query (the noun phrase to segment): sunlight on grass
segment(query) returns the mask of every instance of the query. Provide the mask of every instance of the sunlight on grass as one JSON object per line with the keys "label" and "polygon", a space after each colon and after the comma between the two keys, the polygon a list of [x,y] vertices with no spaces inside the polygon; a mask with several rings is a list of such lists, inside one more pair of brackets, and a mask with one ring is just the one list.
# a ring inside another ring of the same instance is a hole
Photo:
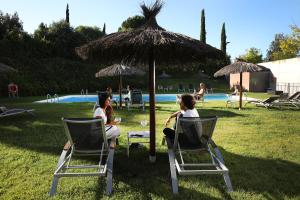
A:
{"label": "sunlight on grass", "polygon": [[[300,124],[296,119],[300,119],[300,111],[295,111],[257,108],[251,104],[241,111],[236,108],[225,108],[225,102],[215,101],[196,106],[200,116],[218,115],[218,119],[213,138],[218,145],[222,153],[226,164],[230,171],[230,175],[234,189],[233,193],[227,193],[222,176],[216,175],[178,177],[180,193],[173,197],[170,184],[168,159],[165,146],[161,145],[163,125],[165,120],[170,114],[178,109],[178,105],[174,103],[158,103],[156,113],[156,129],[157,161],[154,165],[149,163],[148,145],[140,149],[131,149],[129,159],[126,155],[127,131],[149,129],[149,124],[144,128],[140,125],[140,121],[145,119],[149,121],[149,115],[148,106],[145,112],[135,109],[129,111],[125,109],[119,110],[115,109],[115,116],[122,117],[122,122],[119,126],[121,130],[120,143],[115,152],[113,184],[114,192],[110,198],[105,194],[106,183],[104,178],[64,178],[60,180],[58,187],[57,194],[54,199],[175,199],[300,199],[300,170]],[[93,104],[89,103],[63,104],[32,104],[33,99],[27,98],[13,102],[4,102],[10,107],[15,107],[15,104],[36,109],[36,116],[22,115],[1,119],[0,130],[0,164],[1,168],[0,173],[0,199],[48,199],[48,195],[54,170],[63,147],[67,140],[60,117],[91,117]],[[97,163],[98,158],[76,158],[73,163]],[[198,157],[187,156],[188,160],[203,160],[200,154]]]}

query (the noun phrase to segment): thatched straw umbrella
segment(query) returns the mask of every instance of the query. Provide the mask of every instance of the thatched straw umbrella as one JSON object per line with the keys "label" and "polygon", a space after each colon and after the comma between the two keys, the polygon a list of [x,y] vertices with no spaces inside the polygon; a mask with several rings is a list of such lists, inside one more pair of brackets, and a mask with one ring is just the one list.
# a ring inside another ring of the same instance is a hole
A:
{"label": "thatched straw umbrella", "polygon": [[100,70],[100,71],[95,74],[95,77],[98,78],[103,77],[107,77],[118,76],[119,78],[119,98],[120,98],[119,102],[121,109],[122,107],[122,76],[137,75],[141,76],[145,75],[145,72],[139,69],[133,67],[129,67],[121,64],[115,64]]}
{"label": "thatched straw umbrella", "polygon": [[167,31],[158,25],[156,20],[156,16],[160,11],[163,5],[162,1],[158,0],[151,6],[141,5],[142,10],[146,21],[145,25],[131,31],[114,33],[107,35],[98,40],[89,43],[76,49],[77,54],[82,58],[100,62],[103,63],[123,63],[131,65],[140,64],[139,66],[146,65],[148,62],[149,74],[149,86],[150,108],[150,161],[155,161],[155,79],[155,64],[167,66],[169,65],[178,66],[198,64],[208,58],[213,58],[223,56],[222,52],[211,46],[184,35]]}
{"label": "thatched straw umbrella", "polygon": [[243,108],[242,107],[242,73],[245,72],[252,72],[265,71],[269,71],[271,70],[263,66],[251,63],[249,63],[245,62],[240,59],[235,59],[237,60],[233,63],[222,68],[214,74],[214,77],[217,77],[232,74],[236,73],[240,73],[240,83],[239,81],[240,87],[240,92],[239,109]]}
{"label": "thatched straw umbrella", "polygon": [[17,70],[5,64],[1,63],[0,64],[0,73],[7,72],[17,72]]}

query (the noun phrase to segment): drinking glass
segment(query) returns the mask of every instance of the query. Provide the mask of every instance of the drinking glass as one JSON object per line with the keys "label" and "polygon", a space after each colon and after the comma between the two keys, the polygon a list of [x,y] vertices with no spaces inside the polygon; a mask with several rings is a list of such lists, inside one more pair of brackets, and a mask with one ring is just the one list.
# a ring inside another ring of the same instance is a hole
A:
{"label": "drinking glass", "polygon": [[140,123],[143,128],[148,124],[148,121],[144,119],[143,120],[142,119]]}
{"label": "drinking glass", "polygon": [[115,122],[121,123],[121,117],[115,117]]}

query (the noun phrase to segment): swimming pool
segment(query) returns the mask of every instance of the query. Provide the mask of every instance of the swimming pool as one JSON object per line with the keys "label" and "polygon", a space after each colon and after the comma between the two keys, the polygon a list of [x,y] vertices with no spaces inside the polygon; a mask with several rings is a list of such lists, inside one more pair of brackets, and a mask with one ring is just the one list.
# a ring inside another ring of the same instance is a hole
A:
{"label": "swimming pool", "polygon": [[[96,102],[98,99],[97,95],[69,95],[65,96],[62,96],[57,98],[47,99],[39,101],[34,102],[36,103],[66,103],[85,102]],[[216,93],[214,94],[206,94],[204,100],[205,101],[224,101],[228,100],[228,96],[226,94],[222,93]],[[155,96],[156,102],[175,102],[176,100],[176,95],[178,94],[156,94]],[[143,94],[143,99],[145,102],[149,102],[149,95],[147,94]],[[118,101],[119,101],[119,97],[118,93],[113,95],[113,100]]]}

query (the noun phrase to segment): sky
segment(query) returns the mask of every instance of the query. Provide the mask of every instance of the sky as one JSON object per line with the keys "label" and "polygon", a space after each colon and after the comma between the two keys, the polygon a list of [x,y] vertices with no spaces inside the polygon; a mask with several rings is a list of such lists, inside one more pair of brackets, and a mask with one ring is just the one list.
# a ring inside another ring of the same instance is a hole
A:
{"label": "sky", "polygon": [[[201,10],[205,9],[207,43],[215,47],[220,48],[220,42],[221,28],[224,21],[226,26],[227,41],[231,42],[227,45],[227,53],[233,58],[237,57],[245,53],[246,49],[253,47],[260,49],[264,56],[276,33],[291,34],[290,25],[296,25],[300,26],[300,0],[165,0],[164,6],[157,18],[158,24],[169,31],[184,34],[196,39],[200,39],[200,24]],[[129,17],[142,14],[139,6],[143,1],[147,4],[153,3],[155,0],[89,0],[87,1],[78,0],[0,0],[0,10],[4,13],[12,13],[17,12],[23,24],[24,31],[32,34],[41,22],[48,24],[65,18],[65,11],[67,3],[69,4],[71,26],[75,27],[80,25],[97,26],[102,28],[104,23],[106,23],[106,33],[116,32],[121,23]]]}

